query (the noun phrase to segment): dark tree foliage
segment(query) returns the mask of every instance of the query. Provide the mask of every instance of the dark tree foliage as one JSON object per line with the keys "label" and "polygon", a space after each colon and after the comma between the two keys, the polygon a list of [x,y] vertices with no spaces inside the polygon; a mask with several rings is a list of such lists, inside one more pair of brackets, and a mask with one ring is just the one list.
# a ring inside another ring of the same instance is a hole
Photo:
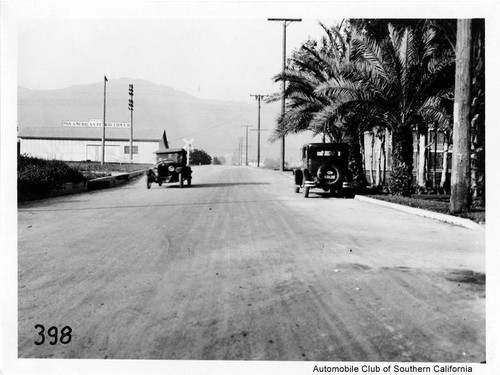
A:
{"label": "dark tree foliage", "polygon": [[[385,19],[350,19],[349,22],[351,26],[365,33],[370,37],[379,42],[384,40],[389,37],[388,25],[391,24],[397,31],[401,31],[408,27],[409,28],[414,29],[420,26],[425,20],[421,19],[392,19],[389,18]],[[445,20],[448,21],[453,22],[453,20]]]}
{"label": "dark tree foliage", "polygon": [[[392,132],[393,147],[392,152],[392,171],[389,186],[390,193],[408,196],[412,190],[413,158],[412,131],[426,132],[427,125],[424,121],[425,113],[424,109],[429,107],[429,99],[435,98],[433,103],[437,103],[437,98],[449,93],[454,81],[454,56],[450,49],[452,44],[442,35],[438,38],[438,24],[444,28],[450,26],[447,20],[442,26],[439,20],[415,19],[396,19],[372,20],[363,19],[350,21],[353,38],[352,60],[363,65],[361,70],[363,85],[358,85],[356,98],[376,109],[380,117],[386,117],[385,122]],[[349,87],[344,83],[344,89]]]}
{"label": "dark tree foliage", "polygon": [[44,191],[61,188],[62,184],[70,182],[77,183],[85,180],[84,176],[77,170],[72,168],[62,161],[56,160],[47,160],[23,154],[18,156],[18,175],[17,179],[19,192],[32,191]]}
{"label": "dark tree foliage", "polygon": [[210,165],[212,162],[212,158],[208,153],[203,150],[197,149],[193,149],[190,153],[190,164],[193,165]]}
{"label": "dark tree foliage", "polygon": [[480,205],[485,205],[485,26],[484,19],[474,19],[472,23],[473,49],[472,54],[472,88],[471,119],[471,184],[473,199]]}

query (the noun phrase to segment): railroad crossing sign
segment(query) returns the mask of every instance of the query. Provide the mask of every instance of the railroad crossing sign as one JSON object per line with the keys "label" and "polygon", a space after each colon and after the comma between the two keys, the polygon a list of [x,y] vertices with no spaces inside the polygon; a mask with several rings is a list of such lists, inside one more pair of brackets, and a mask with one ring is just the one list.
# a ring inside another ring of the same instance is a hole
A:
{"label": "railroad crossing sign", "polygon": [[186,143],[185,144],[183,147],[187,152],[187,162],[189,166],[190,155],[190,151],[192,147],[192,143],[194,140],[195,139],[191,139],[189,140],[184,139],[182,140]]}

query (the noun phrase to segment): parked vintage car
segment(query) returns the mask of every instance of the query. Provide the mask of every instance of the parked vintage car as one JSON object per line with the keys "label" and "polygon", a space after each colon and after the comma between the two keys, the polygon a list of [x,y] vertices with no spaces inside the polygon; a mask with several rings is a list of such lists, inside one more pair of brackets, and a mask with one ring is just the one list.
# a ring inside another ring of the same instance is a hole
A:
{"label": "parked vintage car", "polygon": [[302,187],[304,197],[308,198],[310,189],[317,188],[321,189],[334,195],[341,195],[347,197],[354,197],[352,186],[352,174],[348,167],[348,161],[349,149],[347,144],[343,143],[308,143],[301,148],[303,164],[300,168],[293,170],[295,183],[295,192],[299,193]]}
{"label": "parked vintage car", "polygon": [[159,187],[164,183],[178,183],[181,189],[184,185],[185,182],[187,186],[191,186],[192,174],[192,170],[188,163],[186,150],[179,148],[174,149],[166,149],[156,152],[157,158],[157,162],[155,167],[147,172],[147,188],[150,189],[153,182],[158,183]]}

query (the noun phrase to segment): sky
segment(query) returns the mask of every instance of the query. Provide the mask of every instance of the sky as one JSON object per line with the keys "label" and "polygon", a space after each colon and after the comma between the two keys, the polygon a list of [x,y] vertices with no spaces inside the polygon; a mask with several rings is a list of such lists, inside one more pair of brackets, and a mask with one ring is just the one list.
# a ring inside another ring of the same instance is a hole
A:
{"label": "sky", "polygon": [[[300,1],[202,0],[194,1],[144,0],[76,1],[72,0],[8,1],[0,0],[2,7],[2,48],[15,76],[15,84],[34,89],[56,89],[78,84],[88,84],[102,81],[102,77],[144,79],[171,87],[201,98],[243,101],[251,101],[250,94],[266,94],[279,91],[280,87],[271,78],[282,70],[283,27],[281,22],[267,21],[271,17],[302,18],[302,22],[293,22],[287,28],[287,56],[310,36],[316,38],[323,34],[319,21],[330,27],[345,18],[399,18],[444,17],[487,17],[492,6],[475,6],[474,2],[442,0],[426,1]],[[3,80],[3,85],[14,77],[7,78]],[[15,57],[10,56],[10,50],[15,51]],[[7,65],[2,60],[2,69]]]}
{"label": "sky", "polygon": [[[23,19],[18,28],[18,85],[33,89],[57,89],[73,85],[100,82],[105,74],[109,78],[120,78],[145,79],[158,84],[163,84],[201,98],[242,101],[253,101],[249,94],[269,94],[280,90],[280,84],[272,82],[272,77],[281,71],[283,58],[283,23],[270,21],[265,18],[251,19],[197,19],[193,18],[173,19]],[[287,56],[310,37],[319,38],[324,33],[317,19],[310,18],[289,24],[287,28]],[[331,25],[339,23],[334,19],[320,19],[324,24]],[[270,12],[269,17],[281,16]]]}
{"label": "sky", "polygon": [[[88,84],[102,81],[102,77],[141,79],[168,86],[201,98],[251,102],[250,94],[270,94],[280,90],[280,85],[272,81],[272,77],[282,70],[283,22],[269,22],[266,18],[301,18],[303,22],[293,22],[287,28],[287,56],[309,37],[318,38],[324,34],[319,21],[328,26],[336,25],[344,18],[355,17],[378,18],[428,17],[423,1],[402,2],[358,1],[226,1],[222,0],[178,1],[154,0],[138,1],[128,0],[100,2],[96,1],[17,1],[21,5],[11,8],[16,20],[12,26],[17,38],[17,62],[15,66],[18,85],[33,89],[56,89],[78,84]],[[432,2],[433,10],[431,17],[459,17],[467,10],[467,15],[479,17],[486,15],[486,9],[471,6],[467,1],[458,2],[437,0]],[[4,18],[10,14],[4,10]]]}

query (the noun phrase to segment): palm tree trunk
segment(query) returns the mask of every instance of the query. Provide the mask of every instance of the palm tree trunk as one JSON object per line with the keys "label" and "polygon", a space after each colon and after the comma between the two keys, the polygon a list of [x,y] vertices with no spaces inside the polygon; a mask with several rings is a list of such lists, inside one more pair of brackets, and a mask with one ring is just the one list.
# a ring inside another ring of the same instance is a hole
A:
{"label": "palm tree trunk", "polygon": [[386,139],[387,129],[384,129],[383,137],[382,142],[381,148],[383,156],[383,166],[382,181],[382,185],[385,185],[386,181],[386,168],[387,164],[386,149]]}
{"label": "palm tree trunk", "polygon": [[392,170],[390,178],[389,187],[390,192],[395,195],[410,196],[412,192],[412,182],[413,178],[412,174],[413,168],[413,135],[411,127],[405,123],[403,118],[403,121],[395,127],[392,133],[393,140],[392,157]]}
{"label": "palm tree trunk", "polygon": [[434,149],[433,168],[433,189],[437,189],[437,183],[436,179],[437,173],[437,153],[438,139],[439,141],[438,134],[438,129],[437,124],[435,124],[434,129]]}
{"label": "palm tree trunk", "polygon": [[445,189],[447,190],[448,163],[449,143],[449,135],[447,131],[444,132],[443,154],[442,170],[441,174],[440,187],[441,189]]}
{"label": "palm tree trunk", "polygon": [[470,207],[470,120],[471,94],[471,42],[472,40],[471,19],[458,19],[457,24],[456,72],[455,79],[453,147],[452,162],[451,186],[450,213],[456,213],[467,212]]}
{"label": "palm tree trunk", "polygon": [[373,161],[374,161],[375,136],[373,131],[371,132],[370,133],[371,141],[370,160],[370,185],[373,186],[374,186],[375,182],[374,169],[374,165]]}
{"label": "palm tree trunk", "polygon": [[364,136],[364,132],[358,132],[357,136],[358,138],[359,147],[360,167],[360,173],[357,177],[355,174],[355,180],[362,184],[364,186],[368,185],[367,184],[366,177],[366,166],[365,153]]}
{"label": "palm tree trunk", "polygon": [[375,156],[376,154],[376,176],[375,183],[377,187],[381,187],[381,172],[382,174],[381,157],[382,153],[381,148],[382,148],[381,129],[377,128],[375,141],[376,151]]}
{"label": "palm tree trunk", "polygon": [[364,159],[363,155],[364,151],[362,143],[362,140],[360,136],[360,132],[358,128],[349,129],[346,133],[346,140],[349,146],[349,168],[352,173],[352,176],[355,183],[361,186],[366,186],[366,178],[364,164]]}
{"label": "palm tree trunk", "polygon": [[418,174],[417,179],[419,187],[425,188],[426,184],[426,170],[427,148],[426,150],[427,143],[427,139],[426,134],[419,134],[419,146],[418,151],[419,149],[418,158]]}

